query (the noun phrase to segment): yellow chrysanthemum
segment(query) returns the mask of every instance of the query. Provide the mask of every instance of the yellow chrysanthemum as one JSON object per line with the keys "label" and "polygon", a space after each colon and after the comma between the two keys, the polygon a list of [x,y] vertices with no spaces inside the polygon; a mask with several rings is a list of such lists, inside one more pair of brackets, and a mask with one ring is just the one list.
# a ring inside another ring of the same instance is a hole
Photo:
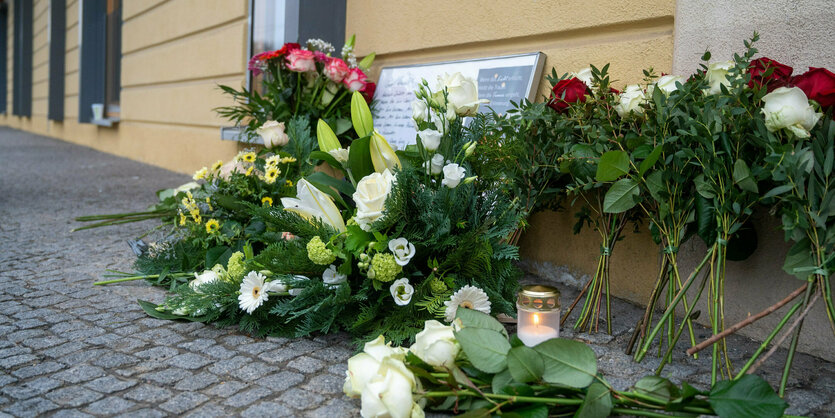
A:
{"label": "yellow chrysanthemum", "polygon": [[217,171],[223,166],[223,162],[222,160],[218,160],[217,162],[212,165],[212,171]]}
{"label": "yellow chrysanthemum", "polygon": [[285,158],[281,158],[279,162],[282,164],[297,162],[297,159],[293,157],[283,157]]}
{"label": "yellow chrysanthemum", "polygon": [[202,217],[199,213],[197,214],[192,214],[192,217],[195,223],[200,224],[202,223]]}
{"label": "yellow chrysanthemum", "polygon": [[249,152],[242,155],[241,158],[243,161],[250,162],[250,163],[255,162],[256,158],[256,154],[253,152]]}
{"label": "yellow chrysanthemum", "polygon": [[264,181],[268,184],[274,184],[276,180],[280,173],[280,170],[277,168],[268,168],[264,176]]}
{"label": "yellow chrysanthemum", "polygon": [[290,180],[289,179],[285,181],[285,185],[288,187],[293,187],[294,185],[294,183]]}
{"label": "yellow chrysanthemum", "polygon": [[250,166],[245,173],[246,176],[250,176],[253,172],[255,167],[254,166]]}
{"label": "yellow chrysanthemum", "polygon": [[179,225],[182,226],[186,224],[186,221],[187,219],[184,213],[180,212],[179,213]]}
{"label": "yellow chrysanthemum", "polygon": [[272,206],[273,204],[273,199],[270,197],[264,197],[261,199],[262,205],[268,206]]}
{"label": "yellow chrysanthemum", "polygon": [[276,155],[267,158],[266,161],[266,166],[269,167],[277,167],[280,162],[280,157]]}
{"label": "yellow chrysanthemum", "polygon": [[204,167],[199,170],[195,172],[193,176],[193,180],[197,181],[206,178],[207,174],[207,169],[208,168]]}
{"label": "yellow chrysanthemum", "polygon": [[215,219],[210,219],[205,223],[206,232],[210,234],[214,233],[218,231],[220,227],[219,222]]}

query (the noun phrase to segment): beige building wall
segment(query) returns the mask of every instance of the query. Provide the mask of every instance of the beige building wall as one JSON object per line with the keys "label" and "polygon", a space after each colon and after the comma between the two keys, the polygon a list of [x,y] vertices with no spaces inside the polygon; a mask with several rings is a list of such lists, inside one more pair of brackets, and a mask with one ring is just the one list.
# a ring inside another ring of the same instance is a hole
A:
{"label": "beige building wall", "polygon": [[[59,122],[47,120],[48,96],[49,52],[48,25],[50,0],[33,0],[33,98],[31,119],[11,115],[13,48],[12,24],[8,36],[8,112],[0,117],[1,124],[53,137],[187,174],[217,159],[227,160],[237,152],[238,144],[220,140],[219,127],[227,124],[211,109],[231,103],[216,86],[220,84],[239,86],[245,81],[248,0],[123,0],[122,61],[120,108],[120,122],[111,128],[78,122],[79,60],[79,0],[67,0],[66,44],[65,107],[64,121]],[[9,16],[14,16],[10,6]]]}

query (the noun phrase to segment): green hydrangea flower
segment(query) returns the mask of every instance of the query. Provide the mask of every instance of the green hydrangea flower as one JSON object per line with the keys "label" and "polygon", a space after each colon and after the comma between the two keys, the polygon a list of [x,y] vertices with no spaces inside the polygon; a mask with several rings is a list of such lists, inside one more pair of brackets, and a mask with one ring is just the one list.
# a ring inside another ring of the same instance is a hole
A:
{"label": "green hydrangea flower", "polygon": [[236,252],[231,255],[227,265],[227,269],[226,273],[229,280],[234,281],[240,281],[244,276],[247,272],[245,268],[245,262],[244,264],[245,257],[242,252]]}
{"label": "green hydrangea flower", "polygon": [[308,253],[308,258],[317,265],[330,265],[336,258],[334,252],[327,248],[326,245],[319,236],[315,236],[308,242],[306,246]]}
{"label": "green hydrangea flower", "polygon": [[438,277],[434,277],[430,282],[430,288],[432,293],[436,294],[440,294],[446,292],[447,288],[447,285]]}
{"label": "green hydrangea flower", "polygon": [[376,253],[371,260],[371,267],[375,273],[375,279],[381,282],[389,282],[394,280],[398,274],[402,272],[402,267],[396,263],[395,255],[388,253]]}

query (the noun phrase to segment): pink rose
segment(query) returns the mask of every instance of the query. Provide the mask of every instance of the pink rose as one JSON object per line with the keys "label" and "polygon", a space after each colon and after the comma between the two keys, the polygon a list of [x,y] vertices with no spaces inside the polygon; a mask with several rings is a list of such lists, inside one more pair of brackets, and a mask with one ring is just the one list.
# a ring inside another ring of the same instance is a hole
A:
{"label": "pink rose", "polygon": [[286,66],[288,70],[296,72],[304,72],[315,71],[316,67],[315,66],[314,54],[312,51],[301,49],[294,49],[288,53],[286,58],[287,62]]}
{"label": "pink rose", "polygon": [[315,51],[314,53],[314,57],[317,62],[327,62],[330,57],[329,57],[324,53],[320,51]]}
{"label": "pink rose", "polygon": [[342,59],[338,58],[331,58],[325,66],[324,71],[326,76],[332,81],[336,83],[340,82],[344,79],[347,74],[349,70],[347,65]]}
{"label": "pink rose", "polygon": [[365,88],[367,78],[363,71],[358,68],[352,68],[348,70],[346,75],[342,81],[345,86],[350,92],[354,92],[359,91]]}

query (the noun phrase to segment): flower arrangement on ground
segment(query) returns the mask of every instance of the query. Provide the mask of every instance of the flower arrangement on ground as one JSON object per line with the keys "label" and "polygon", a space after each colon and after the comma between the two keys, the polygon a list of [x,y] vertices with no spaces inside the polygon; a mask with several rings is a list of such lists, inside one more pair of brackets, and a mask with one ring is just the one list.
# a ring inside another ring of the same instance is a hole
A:
{"label": "flower arrangement on ground", "polygon": [[453,320],[460,306],[491,314],[513,314],[518,271],[511,262],[518,257],[518,248],[505,241],[519,223],[521,214],[516,203],[503,194],[479,183],[468,162],[477,148],[461,118],[476,111],[479,100],[460,101],[454,88],[475,82],[459,75],[442,78],[434,91],[424,82],[416,95],[427,111],[416,119],[417,144],[397,153],[374,128],[370,109],[359,91],[351,99],[353,129],[358,135],[345,150],[330,125],[321,119],[317,123],[318,153],[314,153],[346,177],[316,183],[306,178],[297,179],[294,197],[282,197],[278,206],[259,205],[241,200],[230,204],[263,224],[267,232],[285,237],[256,252],[251,245],[232,255],[225,267],[221,262],[206,273],[210,279],[175,288],[175,294],[160,306],[143,305],[150,314],[160,317],[240,325],[243,329],[262,335],[304,336],[314,332],[349,331],[359,336],[384,334],[389,340],[401,342],[411,340],[427,319]]}
{"label": "flower arrangement on ground", "polygon": [[424,409],[478,417],[498,415],[542,417],[551,416],[605,417],[610,416],[683,416],[716,415],[723,417],[780,417],[788,406],[765,381],[753,374],[739,380],[717,382],[707,391],[698,390],[685,381],[680,388],[666,379],[653,375],[642,378],[628,391],[616,391],[597,370],[596,355],[591,348],[580,342],[563,339],[552,339],[531,347],[524,346],[515,335],[509,336],[503,325],[490,316],[468,309],[460,309],[454,322],[450,326],[429,319],[410,348],[394,347],[381,336],[366,343],[362,352],[349,359],[343,390],[347,396],[361,399],[361,416],[366,417],[416,418],[425,416]]}

